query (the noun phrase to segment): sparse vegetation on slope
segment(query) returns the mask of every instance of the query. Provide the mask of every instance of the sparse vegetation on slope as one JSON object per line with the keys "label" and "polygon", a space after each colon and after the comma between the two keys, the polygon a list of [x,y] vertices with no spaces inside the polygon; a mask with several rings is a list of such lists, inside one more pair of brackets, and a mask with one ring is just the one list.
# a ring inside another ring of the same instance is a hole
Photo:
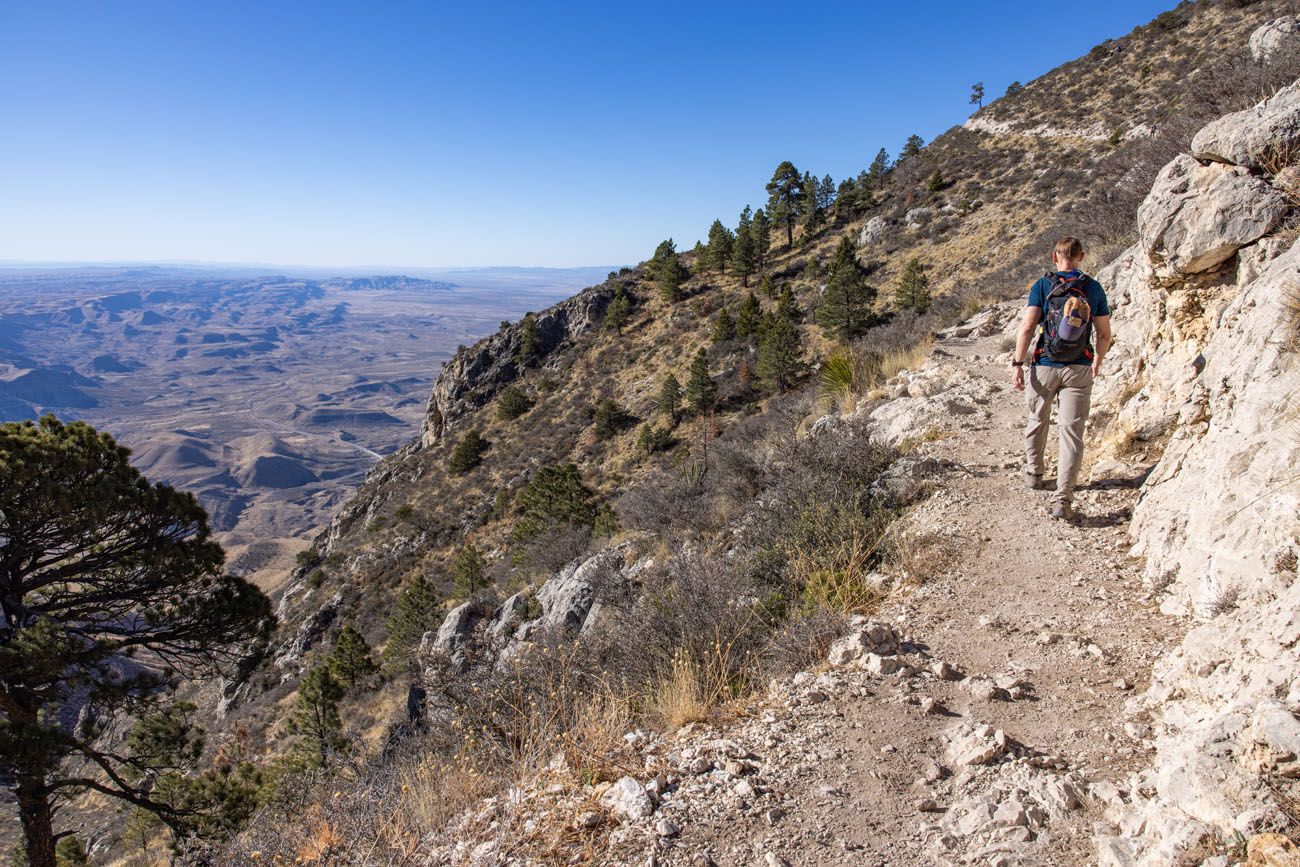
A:
{"label": "sparse vegetation on slope", "polygon": [[[1138,75],[1114,91],[1104,65],[1075,62],[985,105],[968,128],[955,128],[927,145],[913,136],[892,166],[884,149],[861,175],[836,183],[783,161],[767,184],[763,210],[745,209],[734,229],[718,220],[694,252],[665,239],[645,264],[615,273],[559,308],[530,315],[459,354],[439,378],[423,439],[384,462],[316,543],[286,590],[287,625],[278,662],[245,684],[232,723],[267,727],[294,699],[294,680],[319,663],[334,631],[347,621],[383,654],[389,674],[401,678],[409,661],[426,671],[429,729],[414,734],[394,723],[386,751],[363,752],[349,760],[387,812],[350,825],[349,845],[396,848],[448,818],[448,812],[420,807],[399,788],[411,775],[446,774],[468,792],[482,793],[542,768],[558,752],[591,780],[612,775],[620,758],[610,735],[636,725],[668,725],[727,711],[772,673],[797,667],[820,653],[842,614],[870,608],[887,588],[890,563],[912,556],[889,529],[896,506],[876,486],[896,455],[868,444],[861,429],[818,422],[829,411],[878,399],[880,385],[924,354],[931,336],[984,300],[1018,294],[1039,264],[1045,238],[1078,226],[1095,256],[1132,238],[1135,203],[1164,148],[1179,147],[1192,127],[1180,122],[1215,103],[1243,104],[1278,74],[1205,59],[1217,39],[1243,44],[1245,32],[1290,4],[1265,0],[1247,7],[1204,0],[1112,44],[1117,57],[1200,58],[1221,84],[1209,98],[1190,76]],[[587,563],[597,548],[636,570],[635,579],[592,588],[621,629],[534,636],[533,647],[498,665],[463,647],[468,674],[444,672],[420,647],[442,621],[441,599],[454,599],[470,636],[510,597],[528,622],[538,620],[542,583],[567,564]],[[330,779],[305,774],[294,816],[311,816],[302,833],[271,841],[263,818],[236,847],[294,854],[340,822],[346,806],[329,803]],[[473,546],[473,579],[455,588],[458,561]],[[1037,109],[1047,103],[1079,106],[1067,119]],[[391,700],[405,679],[379,690]]]}

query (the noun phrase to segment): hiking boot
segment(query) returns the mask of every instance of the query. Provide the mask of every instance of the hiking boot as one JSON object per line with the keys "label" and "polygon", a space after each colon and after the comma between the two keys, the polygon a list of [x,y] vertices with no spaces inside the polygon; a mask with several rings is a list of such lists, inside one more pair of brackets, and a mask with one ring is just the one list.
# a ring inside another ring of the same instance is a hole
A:
{"label": "hiking boot", "polygon": [[1033,474],[1027,471],[1022,471],[1022,478],[1026,486],[1030,490],[1043,490],[1046,488],[1041,475]]}
{"label": "hiking boot", "polygon": [[1053,504],[1051,511],[1051,517],[1058,520],[1073,521],[1073,511],[1069,503],[1062,502],[1058,502]]}

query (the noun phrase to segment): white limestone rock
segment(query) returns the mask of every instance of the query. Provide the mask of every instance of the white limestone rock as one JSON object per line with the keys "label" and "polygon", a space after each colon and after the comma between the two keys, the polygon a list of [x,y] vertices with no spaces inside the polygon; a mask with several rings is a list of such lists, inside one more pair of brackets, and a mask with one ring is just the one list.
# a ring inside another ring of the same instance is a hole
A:
{"label": "white limestone rock", "polygon": [[1211,270],[1228,259],[1239,249],[1259,239],[1277,227],[1289,207],[1284,195],[1243,168],[1214,163],[1204,167],[1191,157],[1183,155],[1170,162],[1159,174],[1152,190],[1139,209],[1138,216],[1142,247],[1163,276],[1188,275]]}
{"label": "white limestone rock", "polygon": [[964,724],[950,735],[947,755],[950,763],[956,766],[967,766],[988,764],[1005,755],[1008,749],[1008,739],[1003,731],[984,724],[977,725]]}
{"label": "white limestone rock", "polygon": [[623,776],[600,796],[600,803],[609,809],[622,820],[631,821],[648,817],[654,812],[653,802],[643,786],[632,777]]}
{"label": "white limestone rock", "polygon": [[1300,81],[1278,91],[1275,95],[1251,108],[1225,116],[1207,125],[1193,137],[1191,152],[1196,159],[1211,160],[1256,169],[1268,167],[1270,152],[1293,153],[1300,144]]}
{"label": "white limestone rock", "polygon": [[1300,41],[1300,16],[1290,15],[1273,20],[1259,27],[1251,34],[1248,44],[1252,59],[1258,63],[1266,65],[1273,61],[1276,56],[1287,50],[1296,50]]}

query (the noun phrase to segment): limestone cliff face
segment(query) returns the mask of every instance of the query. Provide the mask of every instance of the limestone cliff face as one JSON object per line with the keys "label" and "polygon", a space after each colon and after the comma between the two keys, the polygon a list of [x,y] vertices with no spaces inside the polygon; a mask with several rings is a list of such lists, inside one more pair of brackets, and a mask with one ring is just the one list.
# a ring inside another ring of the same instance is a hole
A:
{"label": "limestone cliff face", "polygon": [[1297,205],[1288,170],[1267,153],[1294,153],[1300,138],[1300,81],[1255,108],[1217,121],[1196,136],[1192,155],[1180,156],[1163,170],[1139,214],[1140,241],[1097,276],[1111,294],[1116,345],[1094,395],[1094,426],[1106,443],[1093,476],[1136,475],[1149,468],[1124,461],[1134,442],[1166,443],[1146,478],[1131,523],[1132,553],[1145,558],[1147,578],[1164,593],[1162,610],[1194,620],[1179,651],[1156,664],[1151,689],[1129,707],[1133,715],[1154,725],[1156,753],[1151,768],[1138,776],[1111,815],[1119,834],[1101,839],[1101,864],[1197,864],[1236,831],[1248,835],[1283,824],[1273,790],[1300,772],[1300,585],[1295,570],[1300,538],[1300,359],[1295,345],[1296,315],[1285,300],[1300,287],[1300,249],[1293,231],[1278,228]]}
{"label": "limestone cliff face", "polygon": [[[517,378],[522,371],[515,360],[523,331],[521,323],[514,323],[456,354],[441,370],[433,386],[421,431],[420,442],[422,447],[434,446],[467,413],[488,403],[497,392]],[[544,357],[563,344],[598,326],[615,291],[614,282],[608,282],[589,288],[535,315],[540,354]]]}

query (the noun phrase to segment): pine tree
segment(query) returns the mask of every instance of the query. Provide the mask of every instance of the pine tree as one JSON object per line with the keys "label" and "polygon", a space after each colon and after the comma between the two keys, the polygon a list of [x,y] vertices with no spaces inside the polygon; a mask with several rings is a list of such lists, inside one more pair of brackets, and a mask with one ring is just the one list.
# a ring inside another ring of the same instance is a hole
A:
{"label": "pine tree", "polygon": [[781,291],[776,310],[776,315],[787,319],[792,322],[797,322],[802,319],[803,313],[796,301],[792,287],[787,283]]}
{"label": "pine tree", "polygon": [[659,411],[669,416],[671,422],[675,424],[679,417],[678,410],[682,395],[680,384],[673,374],[669,373],[665,378],[660,390],[657,402],[657,407]]}
{"label": "pine tree", "polygon": [[387,642],[384,649],[384,658],[387,665],[395,667],[407,658],[409,650],[419,644],[425,633],[438,628],[442,621],[442,608],[439,597],[430,580],[422,573],[417,573],[409,585],[400,593],[387,622]]}
{"label": "pine tree", "polygon": [[927,184],[929,191],[933,193],[941,191],[946,185],[946,181],[940,169],[936,168],[934,172],[930,177]]}
{"label": "pine tree", "polygon": [[600,504],[594,492],[586,486],[576,465],[570,463],[563,465],[550,465],[539,468],[520,492],[518,499],[519,517],[512,531],[512,539],[517,543],[526,543],[546,531],[565,525],[590,528],[596,526],[601,513]]}
{"label": "pine tree", "polygon": [[345,746],[342,734],[342,724],[338,711],[338,703],[344,695],[343,685],[332,675],[328,667],[323,665],[310,668],[299,683],[298,696],[288,719],[287,731],[299,737],[293,748],[293,755],[307,767],[328,768],[332,754]]}
{"label": "pine tree", "polygon": [[982,107],[985,91],[984,86],[982,82],[978,82],[972,85],[969,103],[976,105],[980,108]]}
{"label": "pine tree", "polygon": [[925,142],[919,135],[913,134],[907,140],[899,156],[900,160],[909,158],[920,154]]}
{"label": "pine tree", "polygon": [[768,252],[770,244],[770,219],[768,213],[760,207],[754,214],[751,231],[754,242],[755,267],[758,272],[764,270],[768,261]]}
{"label": "pine tree", "polygon": [[758,377],[779,393],[784,393],[802,367],[802,347],[798,332],[793,323],[785,317],[777,315],[769,318],[759,343],[756,366]]}
{"label": "pine tree", "polygon": [[372,657],[370,646],[359,632],[350,625],[345,625],[337,638],[327,664],[330,672],[345,690],[350,689],[360,682],[378,672],[378,667]]}
{"label": "pine tree", "polygon": [[1018,81],[1013,81],[1007,88],[1005,95],[1009,97],[1014,96],[1020,93],[1025,89],[1023,84]]}
{"label": "pine tree", "polygon": [[921,315],[928,310],[931,302],[930,281],[923,264],[918,258],[912,258],[906,265],[895,293],[895,305],[901,309],[911,309]]}
{"label": "pine tree", "polygon": [[515,362],[522,367],[532,367],[540,360],[540,338],[535,316],[530,312],[525,314],[521,326],[519,343],[514,356]]}
{"label": "pine tree", "polygon": [[756,335],[762,310],[759,300],[751,290],[740,304],[736,321],[735,330],[737,336],[748,338]]}
{"label": "pine tree", "polygon": [[726,273],[726,263],[730,260],[735,239],[731,231],[724,226],[720,220],[715,219],[709,230],[708,237],[707,259],[710,267],[721,273]]}
{"label": "pine tree", "polygon": [[649,264],[649,271],[664,298],[671,303],[679,300],[682,296],[681,286],[688,275],[677,254],[674,242],[671,238],[659,243]]}
{"label": "pine tree", "polygon": [[803,176],[791,162],[783,161],[777,168],[766,187],[769,197],[767,213],[772,220],[785,225],[787,236],[787,245],[793,245],[793,230],[802,214],[800,210],[804,194]]}
{"label": "pine tree", "polygon": [[[100,736],[129,716],[140,720],[181,713],[192,706],[176,701],[173,683],[232,675],[239,661],[261,652],[275,623],[268,598],[249,582],[225,572],[223,549],[212,539],[206,513],[193,495],[146,479],[129,462],[129,450],[84,422],[63,423],[50,414],[38,420],[0,424],[0,731],[0,778],[10,790],[24,832],[26,856],[34,867],[56,867],[56,842],[53,824],[57,806],[88,790],[140,806],[181,830],[188,816],[152,791],[155,773],[193,768],[200,733],[193,726],[168,728],[175,742],[130,740],[112,745]],[[83,724],[67,728],[59,711],[82,705],[95,711]]]}
{"label": "pine tree", "polygon": [[735,321],[727,309],[723,308],[719,313],[716,319],[712,338],[714,343],[722,343],[736,338],[736,328]]}
{"label": "pine tree", "polygon": [[452,562],[451,570],[455,594],[462,599],[468,599],[488,586],[486,571],[486,561],[475,545],[468,543],[457,552]]}
{"label": "pine tree", "polygon": [[836,198],[836,186],[831,176],[827,173],[817,185],[817,205],[824,213],[834,205]]}
{"label": "pine tree", "polygon": [[803,239],[808,240],[824,222],[824,212],[819,203],[819,181],[809,172],[805,172],[801,181],[803,193],[800,209],[803,217],[805,234]]}
{"label": "pine tree", "polygon": [[887,151],[883,148],[881,148],[872,162],[869,168],[868,173],[871,179],[873,185],[877,190],[882,186],[889,168],[889,156]]}
{"label": "pine tree", "polygon": [[834,200],[834,213],[837,220],[853,219],[859,211],[858,183],[851,179],[846,179],[839,184]]}
{"label": "pine tree", "polygon": [[776,285],[773,277],[770,273],[764,275],[759,287],[764,296],[773,301],[777,296]]}
{"label": "pine tree", "polygon": [[742,286],[747,286],[748,277],[755,272],[756,264],[756,258],[751,209],[747,205],[741,214],[735,234],[735,241],[733,247],[733,270],[742,279]]}
{"label": "pine tree", "polygon": [[624,287],[620,285],[615,291],[614,295],[606,309],[604,320],[604,324],[607,329],[620,333],[630,319],[632,308],[632,301]]}
{"label": "pine tree", "polygon": [[870,316],[870,305],[874,298],[874,290],[868,286],[865,273],[858,263],[852,241],[847,236],[842,238],[836,250],[821,305],[817,308],[817,322],[831,338],[846,341],[866,331]]}
{"label": "pine tree", "polygon": [[449,462],[449,468],[453,474],[463,474],[478,466],[482,460],[482,456],[489,447],[488,441],[482,437],[478,430],[469,430],[453,449]]}
{"label": "pine tree", "polygon": [[690,368],[690,375],[686,390],[686,397],[691,407],[698,413],[702,413],[712,407],[716,401],[718,389],[717,385],[709,375],[708,352],[702,348],[697,351]]}

